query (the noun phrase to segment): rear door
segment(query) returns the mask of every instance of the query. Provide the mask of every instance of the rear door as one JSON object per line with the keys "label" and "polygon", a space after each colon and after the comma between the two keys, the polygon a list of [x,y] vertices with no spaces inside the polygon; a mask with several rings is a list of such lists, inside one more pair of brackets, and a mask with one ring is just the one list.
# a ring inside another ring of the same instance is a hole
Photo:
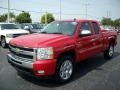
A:
{"label": "rear door", "polygon": [[[94,34],[92,30],[91,25],[90,23],[86,21],[87,22],[82,22],[80,28],[79,37],[77,41],[77,55],[78,53],[77,57],[78,61],[79,59],[82,60],[83,60],[91,56],[92,54],[93,56],[93,51],[94,47],[93,46],[94,38]],[[82,31],[86,30],[87,30],[91,32],[90,34],[83,36],[81,34]]]}
{"label": "rear door", "polygon": [[95,54],[101,52],[103,47],[103,40],[102,35],[100,31],[100,26],[99,28],[98,23],[94,22],[91,23],[94,31],[94,33],[93,37],[94,37],[93,41],[93,45],[94,49],[93,51]]}

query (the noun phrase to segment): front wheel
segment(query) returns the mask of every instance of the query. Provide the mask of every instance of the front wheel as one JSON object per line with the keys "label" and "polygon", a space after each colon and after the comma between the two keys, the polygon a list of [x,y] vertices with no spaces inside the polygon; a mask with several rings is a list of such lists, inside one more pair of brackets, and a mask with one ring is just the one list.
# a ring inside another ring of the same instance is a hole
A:
{"label": "front wheel", "polygon": [[69,80],[70,80],[71,76],[72,78],[74,68],[74,64],[73,60],[71,56],[63,56],[63,58],[62,56],[58,62],[56,74],[56,77],[57,81],[61,82],[65,82]]}
{"label": "front wheel", "polygon": [[105,59],[111,59],[113,57],[114,53],[114,45],[111,44],[108,49],[108,50],[105,51],[104,54]]}

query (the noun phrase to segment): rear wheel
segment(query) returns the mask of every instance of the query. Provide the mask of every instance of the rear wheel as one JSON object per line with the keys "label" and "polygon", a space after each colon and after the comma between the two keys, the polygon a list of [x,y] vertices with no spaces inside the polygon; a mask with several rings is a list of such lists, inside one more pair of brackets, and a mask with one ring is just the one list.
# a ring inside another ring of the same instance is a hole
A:
{"label": "rear wheel", "polygon": [[58,62],[56,74],[56,80],[60,82],[65,82],[69,80],[70,80],[71,76],[72,77],[74,69],[74,65],[73,58],[71,56],[67,55],[62,57],[61,57],[59,61]]}
{"label": "rear wheel", "polygon": [[110,44],[110,45],[108,49],[108,50],[105,51],[104,54],[105,59],[111,59],[113,57],[114,53],[114,45]]}
{"label": "rear wheel", "polygon": [[5,37],[2,37],[1,40],[1,45],[4,49],[6,46],[6,42]]}

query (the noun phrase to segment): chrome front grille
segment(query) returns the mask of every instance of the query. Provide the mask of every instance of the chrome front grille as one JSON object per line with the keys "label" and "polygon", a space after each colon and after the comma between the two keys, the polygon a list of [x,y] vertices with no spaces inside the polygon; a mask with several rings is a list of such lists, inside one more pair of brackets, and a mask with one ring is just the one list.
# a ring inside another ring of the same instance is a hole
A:
{"label": "chrome front grille", "polygon": [[9,50],[13,58],[14,58],[20,61],[25,62],[33,62],[35,59],[35,49],[31,48],[18,47],[18,46],[9,45]]}

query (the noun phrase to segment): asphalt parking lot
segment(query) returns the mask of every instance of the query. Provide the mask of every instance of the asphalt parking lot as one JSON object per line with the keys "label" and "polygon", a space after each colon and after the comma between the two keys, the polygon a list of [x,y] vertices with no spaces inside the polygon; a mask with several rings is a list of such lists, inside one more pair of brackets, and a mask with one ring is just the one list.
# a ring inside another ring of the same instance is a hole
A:
{"label": "asphalt parking lot", "polygon": [[8,49],[6,48],[7,49],[0,48],[0,90],[51,90],[49,89],[56,90],[93,90],[120,90],[120,34],[118,37],[118,43],[116,47],[115,48],[115,54],[113,59],[109,60],[105,60],[102,54],[100,54],[89,59],[77,65],[76,72],[74,76],[71,81],[65,84],[57,84],[50,79],[51,80],[36,79],[28,76],[22,75],[18,73],[17,72],[7,61],[6,56]]}

